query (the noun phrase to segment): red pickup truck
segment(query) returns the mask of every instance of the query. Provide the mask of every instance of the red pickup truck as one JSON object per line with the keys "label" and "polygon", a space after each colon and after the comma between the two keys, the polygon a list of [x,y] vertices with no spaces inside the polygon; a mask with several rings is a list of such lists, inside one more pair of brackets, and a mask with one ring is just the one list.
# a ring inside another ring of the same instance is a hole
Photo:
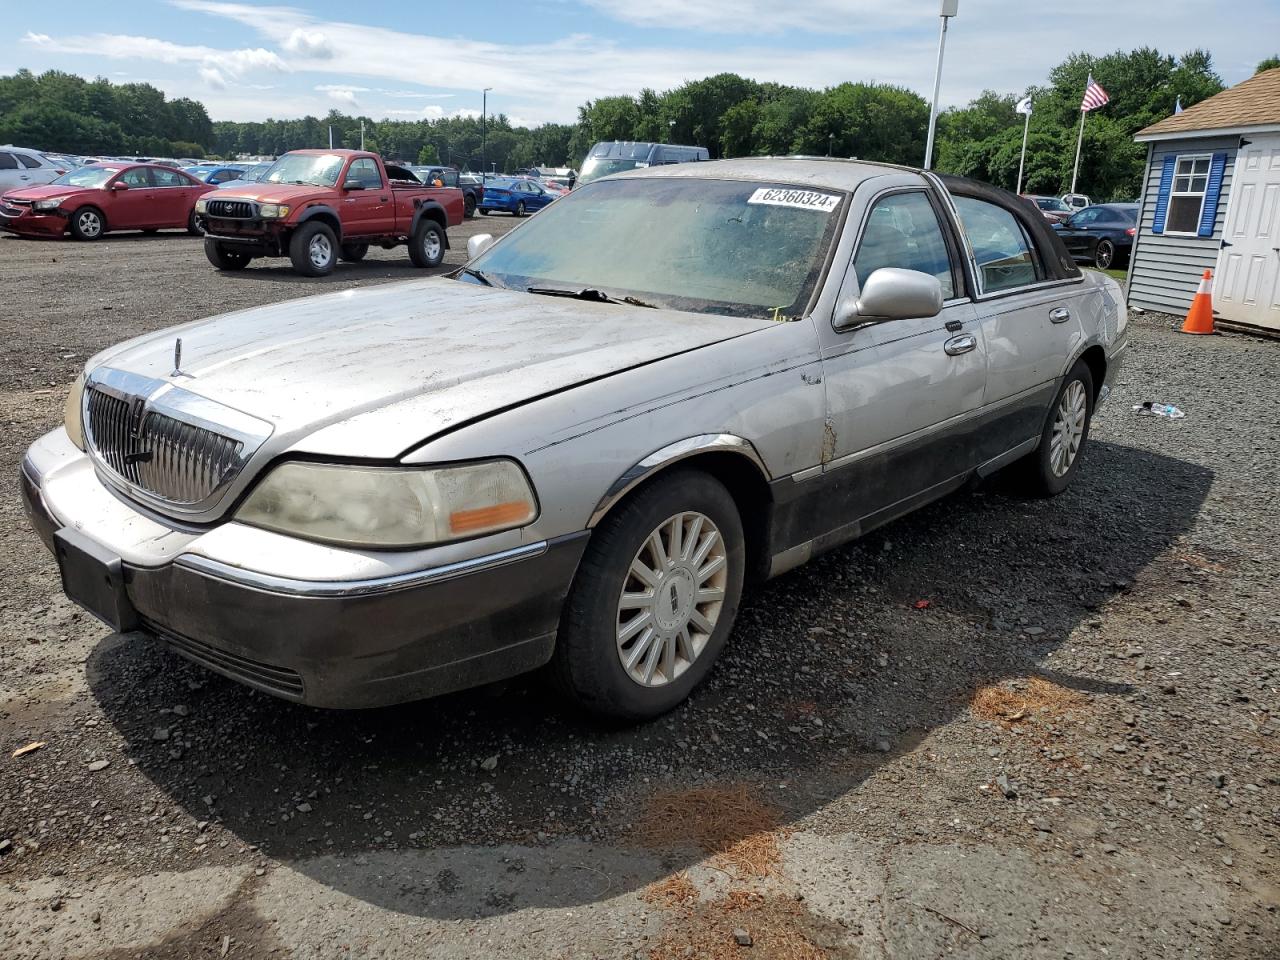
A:
{"label": "red pickup truck", "polygon": [[350,150],[299,150],[283,154],[258,182],[216,191],[198,200],[195,210],[197,225],[205,231],[205,256],[219,270],[240,270],[255,258],[288,256],[299,274],[316,277],[331,274],[339,258],[352,262],[362,259],[373,243],[387,249],[407,243],[412,262],[421,268],[440,265],[448,247],[447,228],[462,223],[465,208],[462,190],[455,187],[433,187],[422,184],[408,169],[386,164],[376,154]]}

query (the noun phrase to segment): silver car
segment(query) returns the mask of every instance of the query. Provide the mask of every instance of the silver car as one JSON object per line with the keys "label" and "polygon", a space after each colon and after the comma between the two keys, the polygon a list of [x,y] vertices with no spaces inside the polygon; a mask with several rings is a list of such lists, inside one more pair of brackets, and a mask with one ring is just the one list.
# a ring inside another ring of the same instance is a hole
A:
{"label": "silver car", "polygon": [[340,708],[395,703],[506,678],[544,665],[572,699],[598,713],[642,719],[672,708],[706,676],[730,635],[744,589],[1005,466],[1016,470],[1029,490],[1052,496],[1073,480],[1095,406],[1105,399],[1126,345],[1126,315],[1118,284],[1101,274],[1082,274],[1037,211],[1012,194],[976,183],[888,165],[815,159],[748,159],[643,169],[585,185],[500,240],[473,237],[470,263],[456,274],[261,306],[139,338],[93,357],[73,388],[62,427],[33,443],[21,468],[32,523],[57,556],[66,593],[116,630],[144,629],[209,669],[293,701]]}

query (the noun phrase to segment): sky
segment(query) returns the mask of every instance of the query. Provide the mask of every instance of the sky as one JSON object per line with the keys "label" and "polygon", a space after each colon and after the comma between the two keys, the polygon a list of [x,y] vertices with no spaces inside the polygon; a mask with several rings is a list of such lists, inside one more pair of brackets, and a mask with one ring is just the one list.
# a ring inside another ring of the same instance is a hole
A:
{"label": "sky", "polygon": [[[56,69],[123,82],[150,82],[172,96],[202,100],[214,120],[255,120],[325,114],[332,108],[374,118],[410,119],[479,114],[485,86],[489,113],[504,113],[517,125],[574,121],[579,104],[601,96],[667,89],[726,70],[759,80],[820,88],[851,80],[897,83],[930,98],[937,50],[939,0],[594,0],[499,0],[422,3],[321,0],[287,5],[269,0],[134,0],[120,5],[94,0],[3,0],[5,29],[0,40],[0,71]],[[943,107],[963,104],[985,89],[1020,93],[1073,51],[1100,54],[1147,45],[1174,56],[1197,47],[1207,48],[1229,86],[1250,76],[1257,62],[1280,51],[1280,0],[1235,0],[1227,17],[1202,0],[1074,0],[1066,4],[1021,0],[960,0],[958,17],[949,22],[941,97]]]}

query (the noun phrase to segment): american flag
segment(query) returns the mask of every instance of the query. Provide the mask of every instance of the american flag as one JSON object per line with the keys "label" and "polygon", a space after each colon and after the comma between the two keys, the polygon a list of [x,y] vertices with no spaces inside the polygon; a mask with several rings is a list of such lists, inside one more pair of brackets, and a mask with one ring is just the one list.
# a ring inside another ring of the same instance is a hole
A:
{"label": "american flag", "polygon": [[1103,106],[1109,102],[1109,96],[1103,88],[1094,80],[1090,73],[1081,106],[1081,111],[1091,111]]}

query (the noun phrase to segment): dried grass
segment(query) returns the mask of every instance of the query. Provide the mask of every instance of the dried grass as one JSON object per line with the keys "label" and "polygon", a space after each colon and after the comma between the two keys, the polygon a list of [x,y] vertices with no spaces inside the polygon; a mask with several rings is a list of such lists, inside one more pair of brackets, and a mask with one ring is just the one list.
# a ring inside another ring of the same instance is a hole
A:
{"label": "dried grass", "polygon": [[733,929],[741,927],[749,931],[753,940],[750,956],[759,960],[827,960],[830,954],[811,937],[819,922],[795,902],[736,889],[723,900],[704,905],[696,911],[684,914],[665,926],[662,936],[649,953],[650,960],[682,960],[689,956],[711,960],[741,960],[745,951],[733,938]]}
{"label": "dried grass", "polygon": [[640,895],[647,902],[677,910],[686,910],[696,906],[699,899],[698,890],[683,870],[661,880],[650,884],[644,888]]}
{"label": "dried grass", "polygon": [[974,715],[984,720],[999,722],[1008,727],[1025,722],[1035,715],[1046,715],[1056,717],[1084,704],[1087,700],[1083,695],[1039,677],[1033,677],[1028,680],[1025,691],[1019,691],[1003,685],[990,685],[980,688],[973,696],[970,707]]}
{"label": "dried grass", "polygon": [[713,856],[713,864],[740,876],[765,877],[771,875],[781,856],[780,842],[789,832],[779,828],[779,816],[776,810],[758,800],[747,785],[738,784],[659,792],[650,797],[632,829],[632,838],[643,846],[653,849],[697,848]]}

